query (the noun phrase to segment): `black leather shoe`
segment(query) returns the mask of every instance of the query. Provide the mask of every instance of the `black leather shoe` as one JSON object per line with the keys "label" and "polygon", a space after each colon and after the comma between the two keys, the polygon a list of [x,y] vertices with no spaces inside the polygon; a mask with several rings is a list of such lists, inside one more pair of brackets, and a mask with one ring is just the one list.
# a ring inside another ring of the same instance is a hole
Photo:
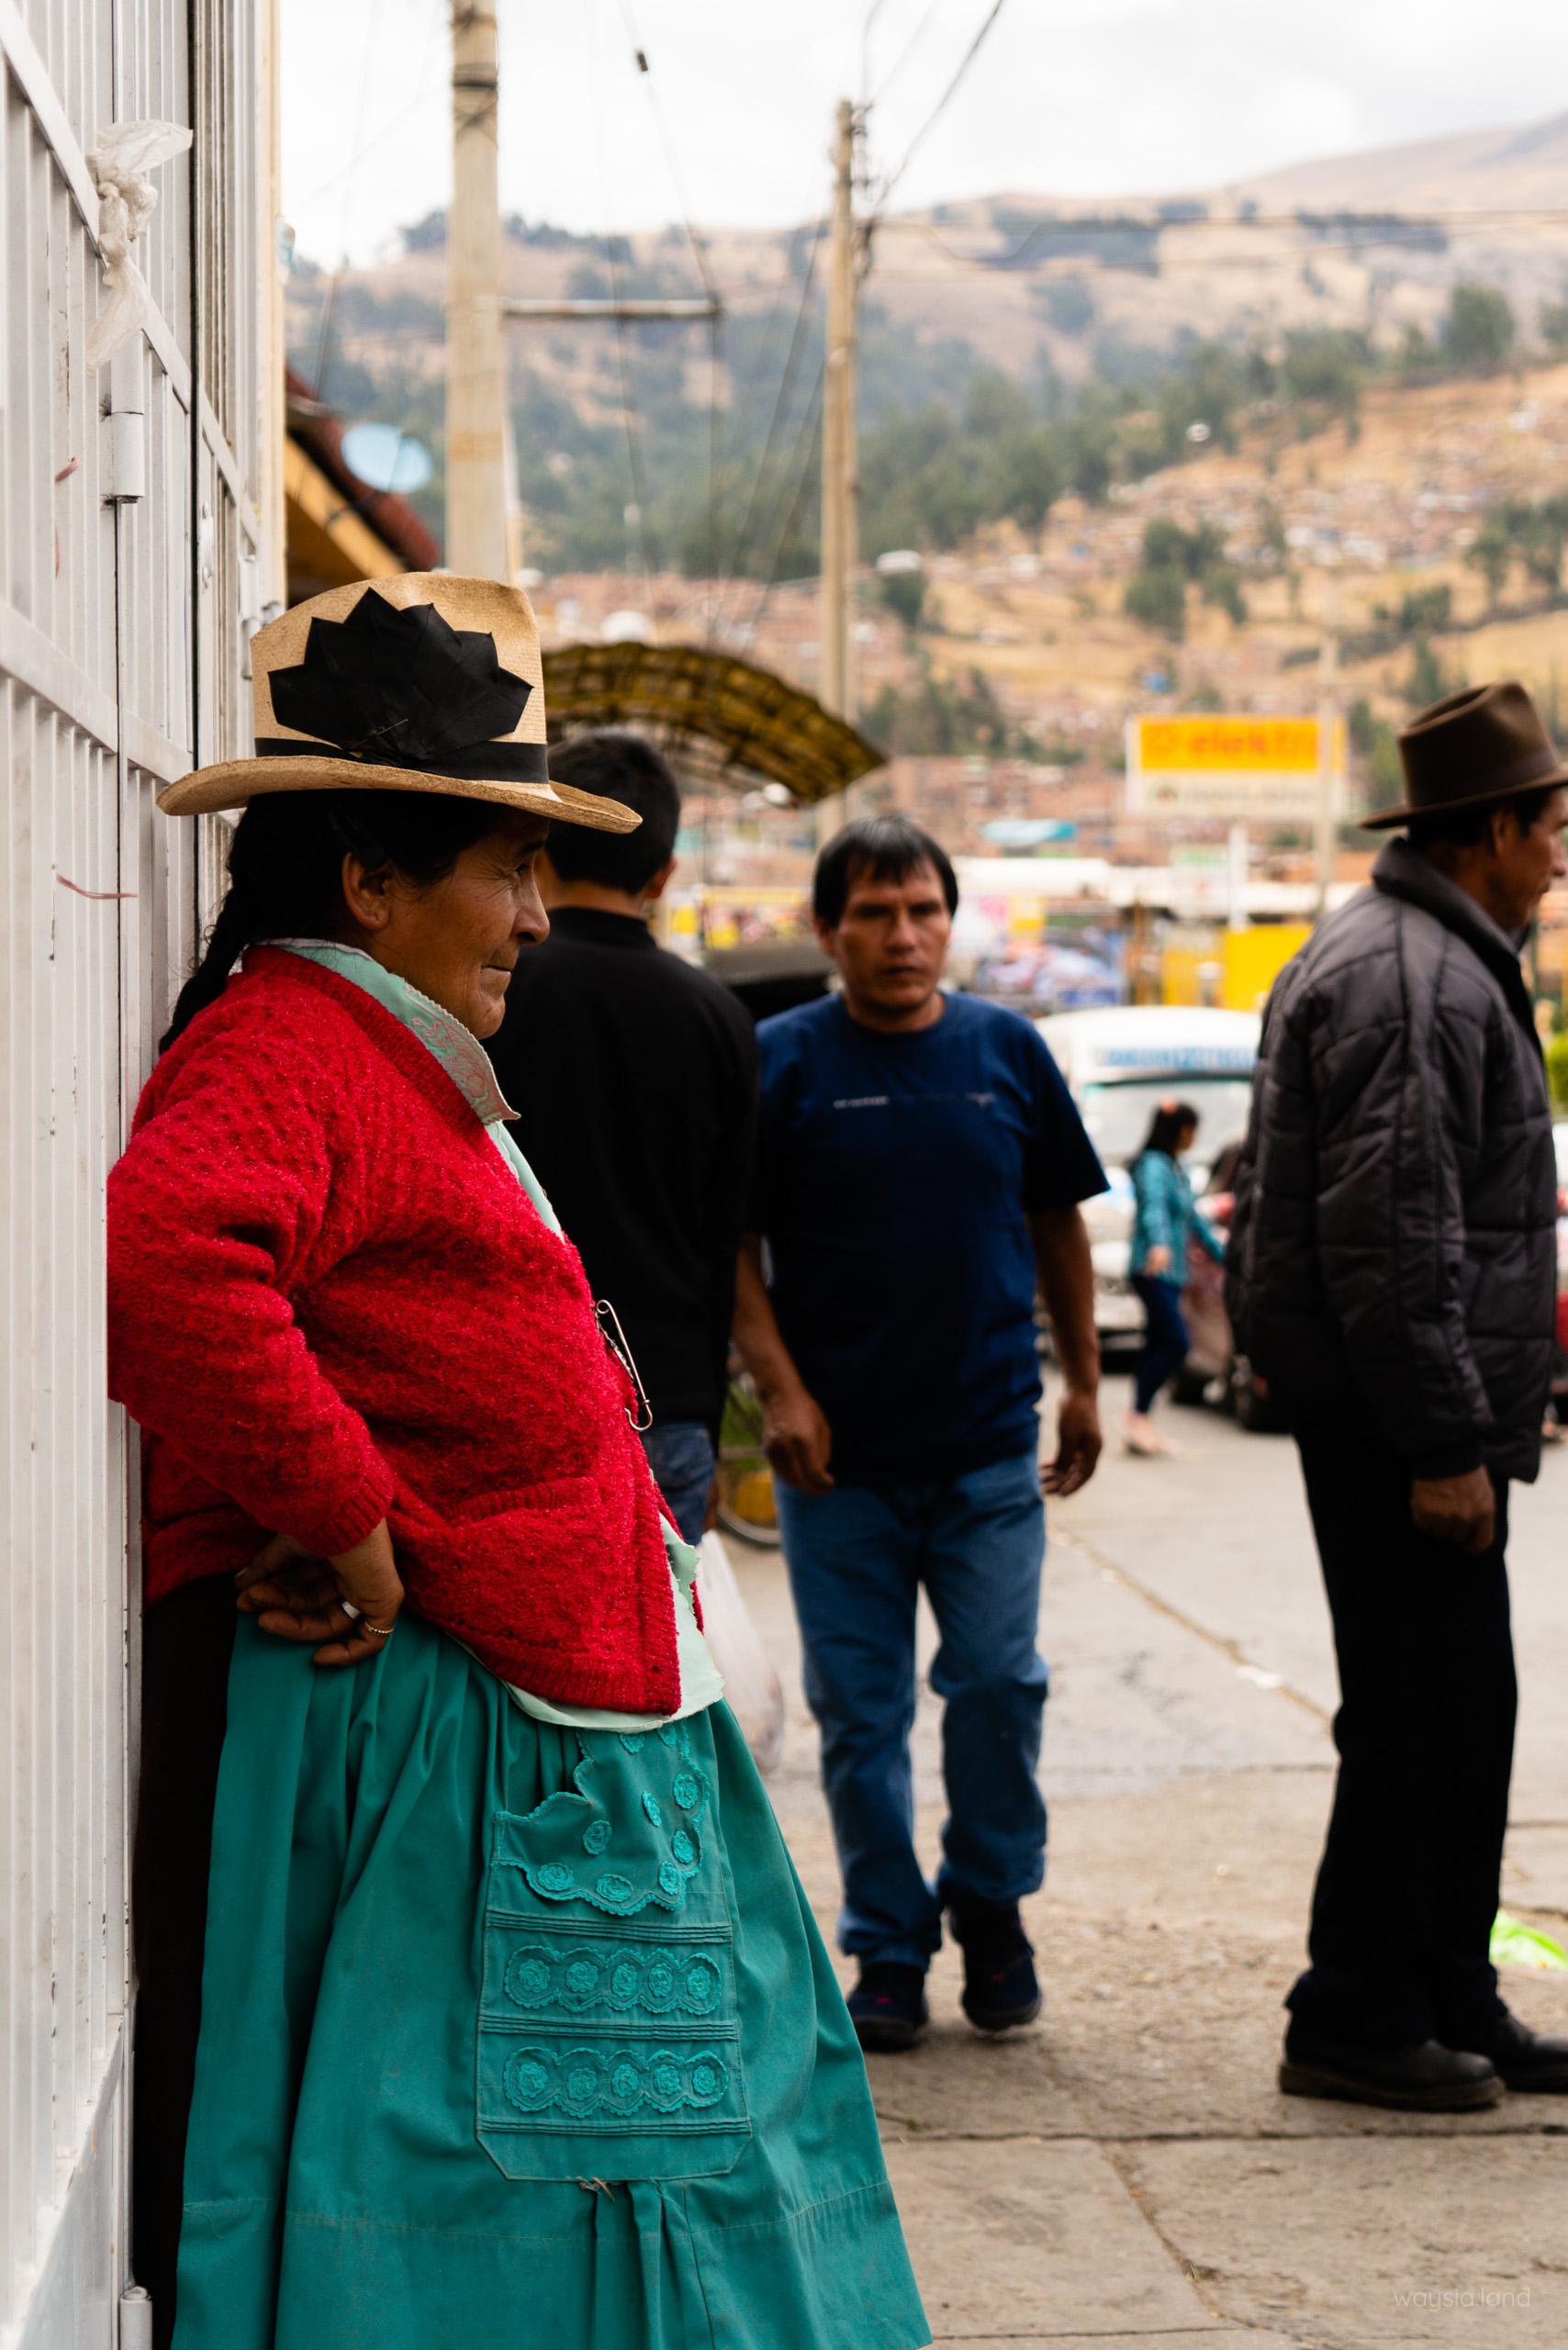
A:
{"label": "black leather shoe", "polygon": [[1490,2061],[1508,2090],[1568,2094],[1568,2037],[1536,2033],[1511,2013],[1505,2013],[1482,2031],[1466,2033],[1465,2046]]}
{"label": "black leather shoe", "polygon": [[1033,1960],[1033,1948],[1023,1929],[1018,1909],[1015,1906],[951,1912],[951,1932],[964,1952],[965,1986],[960,2005],[971,2023],[983,2032],[999,2032],[1032,2022],[1041,2010],[1041,1996]]}
{"label": "black leather shoe", "polygon": [[1340,2099],[1400,2109],[1443,2111],[1472,2109],[1495,2104],[1505,2086],[1491,2062],[1481,2053],[1452,2051],[1435,2040],[1395,2049],[1369,2049],[1321,2039],[1293,2025],[1287,2033],[1277,2085],[1283,2094]]}
{"label": "black leather shoe", "polygon": [[913,2046],[929,2018],[923,1969],[896,1962],[862,1962],[858,1980],[847,1998],[848,2010],[862,2050],[881,2053],[906,2051]]}

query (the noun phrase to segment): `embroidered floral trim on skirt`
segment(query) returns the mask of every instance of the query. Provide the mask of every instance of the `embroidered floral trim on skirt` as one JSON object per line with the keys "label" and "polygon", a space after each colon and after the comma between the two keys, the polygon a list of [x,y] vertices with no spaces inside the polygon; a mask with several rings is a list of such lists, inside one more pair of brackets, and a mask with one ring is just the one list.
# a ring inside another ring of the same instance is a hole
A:
{"label": "embroidered floral trim on skirt", "polygon": [[406,1613],[384,1656],[353,1673],[328,1673],[242,1618],[236,1633],[214,1828],[200,2037],[187,2145],[174,2350],[913,2350],[930,2341],[881,2158],[861,2056],[832,1971],[745,1745],[725,1705],[645,1736],[561,1729],[536,1722],[455,1642]]}

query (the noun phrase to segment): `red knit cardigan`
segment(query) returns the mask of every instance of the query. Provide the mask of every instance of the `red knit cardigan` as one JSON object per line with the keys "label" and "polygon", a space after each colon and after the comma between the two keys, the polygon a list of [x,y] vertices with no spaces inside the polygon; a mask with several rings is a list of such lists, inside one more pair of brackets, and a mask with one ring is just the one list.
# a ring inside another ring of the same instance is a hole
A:
{"label": "red knit cardigan", "polygon": [[554,1702],[669,1714],[680,1694],[673,1602],[656,1492],[625,1409],[631,1384],[602,1342],[577,1250],[545,1226],[468,1104],[427,1047],[369,995],[331,972],[282,950],[261,948],[162,1059],[140,1100],[130,1145],[108,1182],[110,1390],[144,1428],[144,1571],[150,1602],[200,1576],[236,1571],[277,1530],[326,1555],[353,1545],[386,1515],[410,1606],[467,1645],[499,1676]]}

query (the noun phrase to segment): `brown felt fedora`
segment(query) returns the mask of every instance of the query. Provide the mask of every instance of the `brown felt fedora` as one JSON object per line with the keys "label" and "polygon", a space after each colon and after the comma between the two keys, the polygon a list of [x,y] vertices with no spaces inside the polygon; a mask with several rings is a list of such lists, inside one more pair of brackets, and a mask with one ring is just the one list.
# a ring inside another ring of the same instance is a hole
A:
{"label": "brown felt fedora", "polygon": [[1406,789],[1406,802],[1360,819],[1365,829],[1389,828],[1439,811],[1475,809],[1532,791],[1568,784],[1568,767],[1562,762],[1528,689],[1520,681],[1509,679],[1455,692],[1423,711],[1396,736]]}
{"label": "brown felt fedora", "polygon": [[598,830],[627,834],[642,821],[630,807],[549,779],[542,664],[537,627],[526,595],[499,582],[434,573],[412,573],[334,589],[293,608],[256,634],[251,643],[255,755],[201,767],[159,792],[157,805],[171,816],[235,809],[263,794],[344,789],[415,790],[473,798]]}

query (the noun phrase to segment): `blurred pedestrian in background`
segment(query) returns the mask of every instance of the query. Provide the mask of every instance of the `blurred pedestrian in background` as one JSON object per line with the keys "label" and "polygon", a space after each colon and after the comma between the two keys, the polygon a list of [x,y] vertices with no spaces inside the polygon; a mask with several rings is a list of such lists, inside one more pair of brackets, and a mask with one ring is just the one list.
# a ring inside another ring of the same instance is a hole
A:
{"label": "blurred pedestrian in background", "polygon": [[1152,1425],[1150,1416],[1156,1397],[1186,1360],[1191,1340],[1181,1308],[1191,1245],[1194,1239],[1216,1263],[1223,1263],[1224,1248],[1198,1209],[1181,1158],[1193,1147],[1200,1119],[1192,1105],[1171,1100],[1158,1105],[1142,1147],[1128,1169],[1136,1201],[1129,1276],[1147,1315],[1144,1341],[1135,1371],[1133,1404],[1121,1425],[1127,1451],[1143,1456],[1170,1455],[1177,1449]]}
{"label": "blurred pedestrian in background", "polygon": [[1508,2087],[1568,2091],[1568,2041],[1534,2035],[1504,2008],[1489,1955],[1507,1810],[1517,1695],[1505,1557],[1509,1480],[1536,1478],[1554,1323],[1556,1184],[1547,1084],[1518,948],[1545,890],[1563,874],[1568,777],[1523,686],[1510,682],[1458,692],[1424,711],[1399,737],[1406,800],[1368,822],[1406,828],[1376,859],[1371,887],[1322,923],[1277,981],[1265,1017],[1251,1126],[1238,1181],[1226,1294],[1239,1348],[1271,1383],[1295,1434],[1334,1625],[1341,1688],[1338,1782],[1313,1907],[1308,1968],[1293,1987],[1281,2087],[1288,2092],[1437,2110],[1486,2104]]}
{"label": "blurred pedestrian in background", "polygon": [[[823,1731],[823,1770],[846,1889],[839,1939],[860,1964],[849,2009],[866,2047],[909,2047],[926,2018],[924,1980],[947,1914],[965,1953],[965,2010],[981,2030],[1003,2030],[1037,2013],[1039,1991],[1017,1904],[1041,1883],[1047,1817],[1035,1777],[1047,1673],[1035,1646],[1045,1532],[1041,1492],[1071,1493],[1092,1474],[1100,1449],[1092,1265],[1079,1203],[1105,1181],[1066,1087],[1036,1029],[1014,1013],[939,990],[958,890],[951,865],[935,840],[900,816],[849,825],[819,856],[813,883],[813,924],[842,980],[841,992],[763,1023],[758,1160],[737,1287],[736,1338],[764,1403],[786,1557],[803,1640],[806,1695]],[[924,1583],[942,1636],[931,1684],[944,1700],[944,1769],[950,1810],[935,1890],[915,1857],[909,1740],[916,1706],[915,1602]],[[1036,1285],[1048,1305],[1066,1384],[1053,1467],[1038,1472]]]}
{"label": "blurred pedestrian in background", "polygon": [[638,830],[622,835],[557,823],[539,861],[541,894],[550,917],[550,938],[520,955],[500,1029],[488,1046],[502,1092],[520,1108],[514,1132],[582,1259],[594,1296],[613,1306],[648,1395],[654,1422],[643,1438],[654,1473],[686,1540],[700,1541],[707,1511],[725,1387],[736,1256],[756,1117],[757,1053],[751,1019],[725,987],[655,943],[645,918],[673,873],[681,800],[674,774],[654,745],[627,733],[583,734],[550,753],[551,778],[636,811]]}

